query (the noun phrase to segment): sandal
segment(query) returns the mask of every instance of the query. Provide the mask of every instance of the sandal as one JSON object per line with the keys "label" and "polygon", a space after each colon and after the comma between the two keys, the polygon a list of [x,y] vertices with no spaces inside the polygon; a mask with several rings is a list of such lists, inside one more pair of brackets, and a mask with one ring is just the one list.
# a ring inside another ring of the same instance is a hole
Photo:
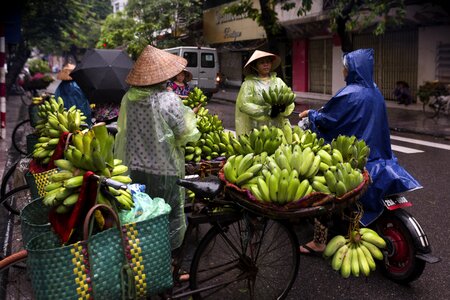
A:
{"label": "sandal", "polygon": [[[304,255],[308,255],[313,256],[322,257],[323,253],[323,251],[318,251],[313,249],[305,244],[304,244],[300,246],[299,250],[300,254]],[[302,248],[306,250],[308,251],[302,251]]]}

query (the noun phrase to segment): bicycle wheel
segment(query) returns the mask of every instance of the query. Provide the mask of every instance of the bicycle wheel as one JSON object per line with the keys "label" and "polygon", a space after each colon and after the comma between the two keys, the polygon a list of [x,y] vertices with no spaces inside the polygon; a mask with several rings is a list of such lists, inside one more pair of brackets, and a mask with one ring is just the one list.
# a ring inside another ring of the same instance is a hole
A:
{"label": "bicycle wheel", "polygon": [[27,119],[17,124],[12,133],[12,143],[14,147],[19,153],[23,155],[27,155],[28,151],[27,136],[33,133],[34,129],[31,125],[30,119]]}
{"label": "bicycle wheel", "polygon": [[27,275],[25,262],[26,260],[27,254],[26,250],[22,250],[7,257],[1,260],[0,261],[0,299],[32,299],[32,292],[30,282]]}
{"label": "bicycle wheel", "polygon": [[215,225],[211,228],[201,242],[193,258],[190,271],[190,290],[203,289],[193,295],[194,299],[285,299],[296,278],[299,266],[298,240],[291,227],[281,222],[261,217],[245,217],[226,226]]}
{"label": "bicycle wheel", "polygon": [[30,189],[28,183],[19,187],[13,189],[9,191],[0,199],[0,203],[2,203],[7,210],[16,215],[19,215],[22,209],[29,203],[33,200]]}

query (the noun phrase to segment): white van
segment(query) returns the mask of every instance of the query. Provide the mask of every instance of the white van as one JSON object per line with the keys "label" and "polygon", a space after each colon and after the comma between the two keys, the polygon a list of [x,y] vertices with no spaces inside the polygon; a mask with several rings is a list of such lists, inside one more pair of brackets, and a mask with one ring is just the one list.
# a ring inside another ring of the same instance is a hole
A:
{"label": "white van", "polygon": [[219,88],[220,76],[219,61],[217,51],[215,48],[188,46],[182,46],[178,47],[163,49],[170,53],[178,55],[185,58],[188,62],[186,69],[192,73],[193,78],[189,84],[192,87],[198,86],[209,98],[214,93],[218,92]]}

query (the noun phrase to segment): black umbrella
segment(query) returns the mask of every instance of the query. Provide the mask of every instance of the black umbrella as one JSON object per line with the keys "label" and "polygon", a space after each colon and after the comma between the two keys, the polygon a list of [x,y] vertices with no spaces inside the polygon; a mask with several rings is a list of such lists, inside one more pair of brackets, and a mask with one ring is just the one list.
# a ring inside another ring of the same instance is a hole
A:
{"label": "black umbrella", "polygon": [[127,90],[128,86],[125,80],[133,65],[133,62],[126,52],[121,50],[105,49],[88,49],[80,62],[70,75],[80,87],[90,102],[91,103],[120,103],[123,96]]}

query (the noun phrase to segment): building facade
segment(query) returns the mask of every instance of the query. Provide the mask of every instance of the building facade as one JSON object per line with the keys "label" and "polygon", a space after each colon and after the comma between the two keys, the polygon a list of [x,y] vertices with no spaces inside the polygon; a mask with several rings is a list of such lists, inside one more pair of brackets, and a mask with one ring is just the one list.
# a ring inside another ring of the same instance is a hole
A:
{"label": "building facade", "polygon": [[[407,81],[413,94],[426,81],[438,80],[450,83],[450,19],[448,14],[438,7],[430,4],[413,4],[421,1],[412,1],[407,5],[406,16],[402,26],[394,29],[387,29],[383,35],[375,36],[371,30],[355,32],[351,35],[354,48],[373,48],[375,52],[375,80],[386,99],[390,100],[397,81]],[[287,11],[277,9],[280,24],[286,29],[287,37],[282,43],[280,56],[284,59],[283,64],[288,72],[289,83],[300,97],[327,99],[345,84],[342,74],[342,52],[339,38],[329,31],[328,11],[333,4],[330,0],[315,0],[311,10],[304,16],[297,16],[297,8]],[[237,84],[242,80],[242,67],[255,49],[265,50],[265,32],[254,22],[244,16],[227,16],[222,13],[226,1],[208,1],[219,5],[207,7],[204,12],[204,33],[206,42],[219,49],[222,71],[231,82]],[[258,7],[260,1],[254,0],[254,7]],[[298,6],[302,0],[296,0]]]}

